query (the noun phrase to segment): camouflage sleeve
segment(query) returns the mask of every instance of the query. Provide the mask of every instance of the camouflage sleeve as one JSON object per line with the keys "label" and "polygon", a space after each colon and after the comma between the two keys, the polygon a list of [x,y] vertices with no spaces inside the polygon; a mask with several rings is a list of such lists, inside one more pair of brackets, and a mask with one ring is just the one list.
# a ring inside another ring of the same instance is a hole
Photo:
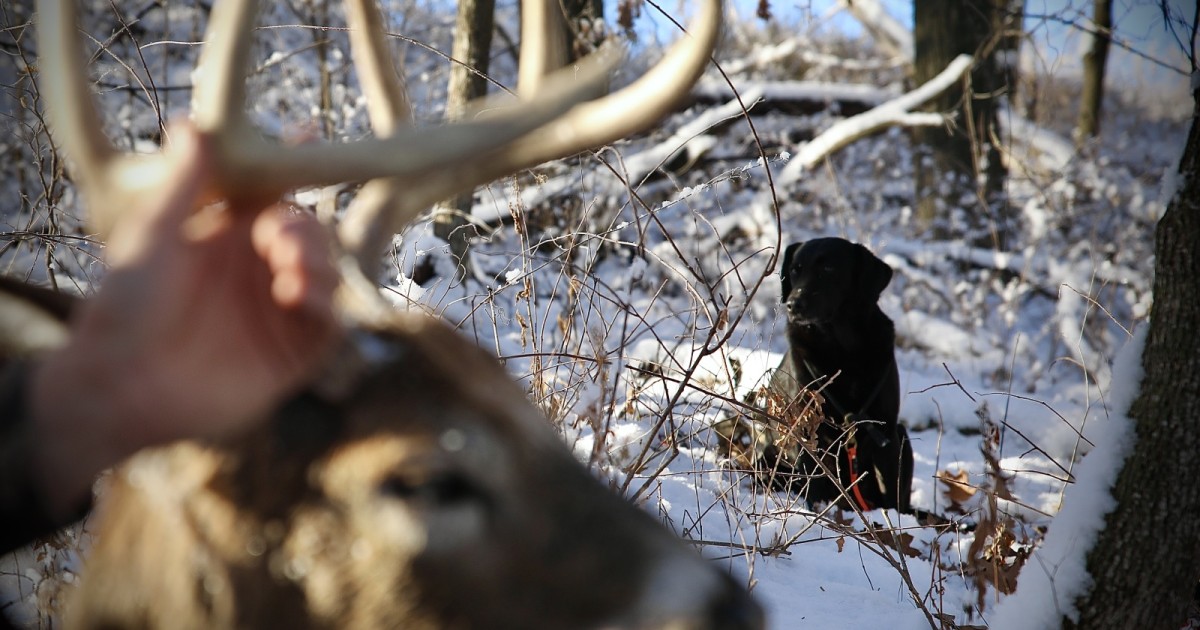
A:
{"label": "camouflage sleeve", "polygon": [[27,399],[28,374],[31,367],[27,362],[0,359],[0,553],[7,553],[56,530],[82,517],[90,506],[86,501],[68,520],[61,522],[48,516],[43,506],[33,476],[31,456],[33,451],[32,436]]}

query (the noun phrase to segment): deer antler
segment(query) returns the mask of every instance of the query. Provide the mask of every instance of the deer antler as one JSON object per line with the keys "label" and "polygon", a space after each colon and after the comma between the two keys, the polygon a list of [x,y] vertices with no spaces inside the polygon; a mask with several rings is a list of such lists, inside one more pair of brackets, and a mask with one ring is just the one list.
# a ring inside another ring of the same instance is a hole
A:
{"label": "deer antler", "polygon": [[[678,103],[706,65],[718,34],[721,0],[705,0],[689,36],[675,46],[658,65],[630,87],[608,96],[584,103],[601,89],[618,57],[610,45],[571,68],[548,72],[555,63],[543,23],[558,4],[552,0],[525,1],[522,59],[537,69],[522,72],[521,99],[492,107],[466,121],[438,127],[416,129],[409,124],[408,104],[385,46],[381,17],[372,0],[353,0],[349,6],[353,50],[370,103],[371,123],[380,137],[349,143],[282,147],[256,134],[245,113],[244,78],[257,0],[220,0],[213,7],[194,92],[193,115],[197,127],[215,135],[216,167],[214,196],[273,194],[299,187],[378,179],[376,190],[349,212],[340,232],[349,249],[365,260],[378,254],[378,246],[419,211],[438,201],[523,168],[606,143],[651,125]],[[55,137],[72,161],[74,178],[91,203],[92,223],[101,238],[108,234],[117,218],[111,214],[132,204],[165,179],[163,156],[119,154],[106,138],[88,86],[77,29],[76,0],[38,0],[43,86]],[[366,203],[373,194],[383,201]]]}
{"label": "deer antler", "polygon": [[[668,113],[685,97],[706,66],[719,34],[723,2],[719,0],[704,0],[685,38],[674,45],[662,60],[636,82],[617,92],[573,107],[569,112],[508,143],[499,151],[482,159],[466,160],[452,168],[394,180],[394,187],[403,191],[388,203],[356,203],[348,211],[340,227],[340,240],[359,255],[364,265],[381,250],[386,241],[417,214],[437,202],[522,169],[605,144],[647,128]],[[523,98],[536,99],[546,89],[540,86],[559,80],[556,74],[544,75],[563,59],[562,45],[552,39],[551,19],[558,3],[523,1],[521,62],[519,91]],[[383,190],[363,191],[372,197]],[[386,205],[390,212],[378,211]],[[607,54],[603,48],[596,55]]]}

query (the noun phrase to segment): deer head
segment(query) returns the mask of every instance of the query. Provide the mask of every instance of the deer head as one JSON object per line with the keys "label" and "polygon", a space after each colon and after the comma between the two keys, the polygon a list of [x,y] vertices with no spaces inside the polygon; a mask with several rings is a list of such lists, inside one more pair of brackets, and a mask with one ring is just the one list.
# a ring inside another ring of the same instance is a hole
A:
{"label": "deer head", "polygon": [[[743,589],[646,514],[604,488],[573,456],[495,360],[434,319],[386,308],[361,268],[378,256],[382,243],[429,204],[538,163],[612,141],[651,125],[683,97],[706,64],[717,36],[722,2],[705,0],[688,35],[646,76],[624,90],[594,99],[617,55],[609,48],[572,69],[556,71],[546,28],[556,1],[524,1],[521,84],[512,102],[493,104],[469,121],[428,129],[412,128],[405,95],[384,45],[383,21],[373,0],[347,1],[352,48],[377,138],[354,143],[281,147],[256,135],[245,117],[243,86],[255,1],[221,0],[214,5],[194,89],[193,122],[216,139],[219,166],[212,197],[273,194],[304,186],[366,180],[338,231],[345,253],[341,308],[351,331],[330,376],[284,405],[262,429],[225,443],[181,443],[140,453],[111,475],[83,579],[70,606],[68,623],[76,627],[635,628],[758,628],[762,614]],[[39,0],[42,74],[54,137],[72,161],[74,180],[92,205],[92,224],[102,237],[121,219],[113,213],[162,183],[164,157],[118,154],[104,137],[86,81],[72,0]]]}

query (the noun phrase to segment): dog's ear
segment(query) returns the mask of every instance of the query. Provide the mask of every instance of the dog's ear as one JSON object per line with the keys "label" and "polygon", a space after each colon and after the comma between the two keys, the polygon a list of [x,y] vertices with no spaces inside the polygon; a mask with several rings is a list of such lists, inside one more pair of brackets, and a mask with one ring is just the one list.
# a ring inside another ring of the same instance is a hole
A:
{"label": "dog's ear", "polygon": [[804,243],[802,242],[796,242],[787,246],[782,257],[780,266],[781,290],[781,302],[787,303],[789,294],[791,293],[791,283],[790,279],[791,273],[791,268],[794,255]]}
{"label": "dog's ear", "polygon": [[859,295],[864,303],[875,303],[889,283],[893,275],[893,269],[864,246],[856,243],[858,261],[858,285]]}

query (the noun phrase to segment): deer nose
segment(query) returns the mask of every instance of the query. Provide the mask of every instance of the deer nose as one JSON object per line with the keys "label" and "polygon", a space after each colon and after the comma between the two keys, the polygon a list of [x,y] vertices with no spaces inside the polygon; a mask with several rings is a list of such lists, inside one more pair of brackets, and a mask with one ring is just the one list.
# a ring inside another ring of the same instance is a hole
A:
{"label": "deer nose", "polygon": [[718,566],[686,550],[660,562],[656,568],[656,574],[643,591],[641,600],[632,612],[633,623],[618,624],[613,627],[665,630],[762,630],[765,626],[765,614],[744,586]]}
{"label": "deer nose", "polygon": [[724,587],[709,601],[708,630],[760,630],[765,627],[765,618],[762,608],[749,594],[743,586],[739,584],[731,577],[722,573]]}

